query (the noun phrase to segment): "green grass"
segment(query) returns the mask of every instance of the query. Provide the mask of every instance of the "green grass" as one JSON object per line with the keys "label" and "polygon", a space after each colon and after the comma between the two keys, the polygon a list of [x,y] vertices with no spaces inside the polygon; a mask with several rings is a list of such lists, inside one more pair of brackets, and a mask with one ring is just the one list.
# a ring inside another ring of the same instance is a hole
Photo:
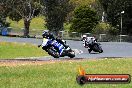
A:
{"label": "green grass", "polygon": [[[44,20],[44,16],[40,16],[33,18],[31,21],[30,25],[30,29],[34,31],[35,30],[39,30],[37,31],[42,30],[46,29],[45,24],[46,24]],[[17,22],[15,21],[10,20],[12,19],[7,18],[7,21],[10,23],[10,27],[12,27],[14,31],[15,30],[21,30],[21,28],[24,28],[24,23],[22,18],[21,20]]]}
{"label": "green grass", "polygon": [[[46,29],[46,27],[45,23],[46,25],[45,18],[44,16],[39,16],[37,17],[36,17],[31,20],[30,27],[30,31],[40,31]],[[24,22],[22,18],[20,21],[16,22],[17,21],[12,21],[12,20],[8,18],[10,17],[7,17],[7,21],[10,23],[10,27],[12,27],[14,31],[15,30],[21,30],[21,28],[24,28]],[[64,23],[64,27],[67,31],[68,29],[69,31],[71,24]]]}
{"label": "green grass", "polygon": [[78,73],[78,69],[80,65],[85,69],[87,74],[124,74],[128,74],[132,75],[132,57],[131,59],[127,59],[125,58],[123,59],[105,59],[93,60],[75,61],[61,61],[53,63],[49,63],[41,65],[33,65],[17,66],[13,67],[9,66],[4,66],[0,67],[0,88],[132,88],[132,83],[128,84],[87,84],[82,86],[76,83],[76,76]]}
{"label": "green grass", "polygon": [[23,43],[19,44],[21,43],[14,43],[0,42],[0,59],[9,59],[18,58],[31,57],[35,57],[44,56],[48,54],[42,50],[42,49],[37,47],[37,46],[29,44]]}
{"label": "green grass", "polygon": [[[45,18],[44,16],[39,16],[34,18],[31,20],[31,21],[29,29],[30,29],[29,32],[30,30],[29,34],[30,36],[41,35],[43,31],[43,30],[47,30]],[[17,21],[12,21],[11,18],[10,20],[8,16],[6,19],[10,24],[11,29],[11,33],[12,32],[18,33],[16,34],[22,36],[23,34],[24,22],[22,18],[20,21],[16,22]],[[71,24],[67,23],[64,23],[64,29],[67,31],[71,30],[70,29]],[[67,37],[68,36],[66,32],[65,34],[63,35]]]}

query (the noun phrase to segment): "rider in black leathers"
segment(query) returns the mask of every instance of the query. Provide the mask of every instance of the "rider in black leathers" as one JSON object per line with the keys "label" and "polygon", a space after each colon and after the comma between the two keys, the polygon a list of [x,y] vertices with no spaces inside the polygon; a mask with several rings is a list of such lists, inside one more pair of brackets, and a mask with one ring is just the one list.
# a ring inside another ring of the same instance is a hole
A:
{"label": "rider in black leathers", "polygon": [[[51,32],[48,32],[44,31],[42,35],[44,37],[42,38],[47,38],[53,40],[55,40],[60,43],[65,47],[66,50],[68,47],[62,40],[62,39],[58,37],[56,39],[54,36]],[[39,48],[41,45],[38,45]]]}

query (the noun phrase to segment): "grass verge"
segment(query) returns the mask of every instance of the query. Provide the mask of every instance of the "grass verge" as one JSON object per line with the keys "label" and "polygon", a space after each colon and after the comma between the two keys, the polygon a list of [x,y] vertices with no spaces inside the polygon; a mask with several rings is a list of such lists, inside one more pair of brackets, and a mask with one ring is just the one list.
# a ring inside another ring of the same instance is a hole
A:
{"label": "grass verge", "polygon": [[[25,62],[18,64],[20,62],[16,62],[15,61],[16,65],[9,65],[7,66],[6,64],[2,66],[0,66],[0,87],[3,88],[81,88],[79,87],[86,88],[132,88],[132,83],[128,84],[88,84],[81,86],[76,83],[76,76],[78,73],[78,69],[80,65],[86,70],[87,74],[128,74],[132,75],[132,61],[131,57],[130,59],[123,58],[125,59],[102,59],[96,60],[98,59],[92,60],[81,60],[75,61],[77,60],[61,61],[57,61],[41,62],[37,61],[28,63],[29,64],[24,64]],[[2,62],[5,63],[7,62]]]}
{"label": "grass verge", "polygon": [[14,43],[0,42],[0,59],[7,59],[20,58],[31,57],[35,57],[44,56],[48,54],[42,50],[42,49],[37,47],[37,46],[29,44],[23,43]]}

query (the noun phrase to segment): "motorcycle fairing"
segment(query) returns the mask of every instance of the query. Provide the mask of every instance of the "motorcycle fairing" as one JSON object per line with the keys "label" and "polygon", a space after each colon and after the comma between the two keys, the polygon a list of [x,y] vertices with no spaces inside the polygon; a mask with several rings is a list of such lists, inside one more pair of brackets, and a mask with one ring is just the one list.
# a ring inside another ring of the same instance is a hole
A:
{"label": "motorcycle fairing", "polygon": [[51,42],[52,45],[59,50],[59,54],[61,55],[64,49],[64,46],[56,41],[55,39],[53,42]]}

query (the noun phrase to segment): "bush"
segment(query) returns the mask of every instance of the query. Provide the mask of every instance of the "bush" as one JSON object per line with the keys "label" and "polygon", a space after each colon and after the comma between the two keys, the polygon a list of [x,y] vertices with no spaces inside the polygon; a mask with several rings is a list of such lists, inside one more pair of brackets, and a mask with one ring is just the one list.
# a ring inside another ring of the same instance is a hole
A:
{"label": "bush", "polygon": [[102,22],[98,24],[95,28],[95,30],[94,28],[92,32],[95,34],[104,34],[117,35],[119,31],[119,30],[113,27],[109,24],[107,23]]}
{"label": "bush", "polygon": [[86,6],[81,6],[77,8],[74,10],[74,15],[71,25],[71,29],[70,27],[71,31],[74,31],[84,33],[91,32],[94,27],[95,27],[98,22],[98,17],[96,13],[96,11],[92,10],[90,7]]}

